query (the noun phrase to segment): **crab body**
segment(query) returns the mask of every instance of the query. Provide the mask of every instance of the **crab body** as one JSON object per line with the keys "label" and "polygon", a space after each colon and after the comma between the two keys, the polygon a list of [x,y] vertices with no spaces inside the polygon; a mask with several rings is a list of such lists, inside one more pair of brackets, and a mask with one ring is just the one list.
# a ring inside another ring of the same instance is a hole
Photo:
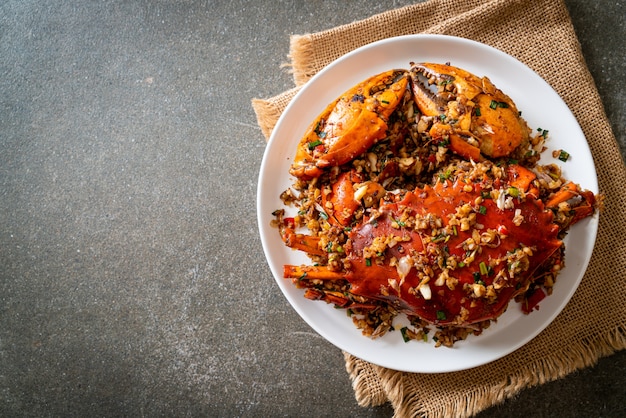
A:
{"label": "crab body", "polygon": [[509,208],[500,210],[495,199],[481,197],[491,192],[474,183],[469,191],[462,179],[454,182],[445,181],[407,193],[402,200],[382,205],[375,218],[366,219],[350,232],[349,269],[344,275],[351,285],[351,292],[369,298],[384,299],[396,306],[398,310],[436,324],[466,325],[498,317],[506,308],[511,299],[527,290],[537,270],[560,249],[562,244],[558,237],[559,228],[553,222],[552,212],[545,209],[542,202],[531,197],[522,200],[513,199]]}
{"label": "crab body", "polygon": [[[345,268],[340,271],[318,266],[285,266],[284,278],[319,280],[348,280],[350,295],[390,303],[396,310],[437,325],[465,326],[499,317],[514,297],[525,292],[533,282],[545,272],[561,268],[563,244],[559,237],[562,230],[554,221],[553,209],[535,196],[537,192],[532,183],[536,180],[534,174],[521,166],[513,165],[503,170],[493,168],[496,172],[505,174],[496,178],[488,172],[477,181],[466,168],[460,169],[453,179],[438,180],[435,184],[404,193],[402,197],[388,196],[386,201],[350,229],[345,247],[346,257]],[[584,200],[586,211],[577,220],[592,213],[593,201]],[[352,302],[345,298],[340,305],[349,306]]]}

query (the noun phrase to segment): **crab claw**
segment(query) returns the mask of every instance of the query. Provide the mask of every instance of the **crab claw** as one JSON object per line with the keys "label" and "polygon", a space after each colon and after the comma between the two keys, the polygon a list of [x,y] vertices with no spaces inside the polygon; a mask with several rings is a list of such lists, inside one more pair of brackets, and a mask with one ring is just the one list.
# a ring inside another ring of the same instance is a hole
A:
{"label": "crab claw", "polygon": [[354,213],[360,206],[370,207],[381,199],[387,191],[378,183],[371,181],[363,182],[363,177],[353,169],[352,171],[342,173],[337,179],[330,190],[322,194],[322,206],[327,211],[329,216],[328,221],[335,226],[341,226],[345,227],[350,225],[354,219]]}
{"label": "crab claw", "polygon": [[530,131],[526,123],[522,120],[514,103],[508,96],[494,86],[487,77],[480,78],[462,69],[448,65],[430,63],[412,64],[411,73],[413,95],[416,103],[422,114],[438,119],[431,129],[430,134],[436,142],[449,140],[451,149],[463,157],[478,160],[482,154],[493,159],[510,155],[521,146],[528,144]]}
{"label": "crab claw", "polygon": [[389,117],[402,101],[409,82],[408,73],[404,70],[391,70],[369,78],[348,90],[326,108],[309,127],[298,146],[294,162],[289,172],[298,178],[307,179],[319,177],[325,168],[341,165],[348,162],[369,148],[387,135]]}
{"label": "crab claw", "polygon": [[595,212],[595,208],[598,204],[596,197],[591,191],[581,189],[580,186],[572,182],[568,182],[559,190],[553,194],[547,202],[546,206],[551,209],[558,210],[557,217],[562,223],[569,226],[574,224],[591,215]]}

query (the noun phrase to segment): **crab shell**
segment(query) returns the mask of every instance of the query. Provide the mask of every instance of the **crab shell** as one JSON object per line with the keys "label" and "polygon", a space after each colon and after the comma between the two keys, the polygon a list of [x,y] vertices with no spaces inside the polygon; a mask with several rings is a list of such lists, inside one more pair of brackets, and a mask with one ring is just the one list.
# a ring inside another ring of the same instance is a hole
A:
{"label": "crab shell", "polygon": [[429,132],[435,140],[449,139],[452,147],[456,152],[469,159],[478,160],[481,153],[487,157],[496,158],[507,156],[529,141],[530,130],[511,98],[500,90],[486,77],[479,77],[465,70],[445,64],[430,63],[412,64],[411,71],[413,97],[422,114],[438,118],[439,122],[435,123]]}
{"label": "crab shell", "polygon": [[[398,202],[383,204],[375,218],[367,218],[351,231],[348,251],[350,268],[345,275],[351,286],[351,293],[388,302],[398,310],[435,324],[465,326],[500,316],[515,296],[526,291],[540,268],[554,256],[559,256],[562,243],[558,238],[559,227],[553,223],[553,215],[539,199],[512,199],[513,206],[502,210],[494,199],[485,199],[479,206],[472,203],[483,194],[479,183],[469,189],[464,181],[458,179],[454,184],[447,180],[408,193]],[[449,225],[457,208],[469,203],[475,216],[475,225],[465,231],[460,225]],[[441,224],[434,236],[432,227],[416,228],[413,221],[406,221],[413,226],[403,226],[402,219],[433,219],[430,214],[435,214]],[[379,249],[381,241],[387,243],[383,251],[373,255]],[[518,226],[514,220],[516,216],[523,220]],[[480,235],[477,243],[475,230]]]}
{"label": "crab shell", "polygon": [[441,144],[448,143],[451,150],[467,159],[478,161],[484,156],[491,158],[507,156],[528,143],[530,130],[511,99],[493,85],[487,77],[480,78],[462,69],[448,65],[430,63],[412,64],[411,70],[395,69],[373,76],[352,87],[325,108],[311,124],[299,142],[290,174],[301,179],[311,179],[320,176],[324,169],[347,163],[387,136],[389,119],[407,98],[414,100],[422,115],[436,120],[429,132],[434,141]]}
{"label": "crab shell", "polygon": [[328,106],[309,127],[298,145],[294,162],[290,170],[291,174],[299,178],[308,179],[320,176],[323,169],[347,163],[368,149],[378,141],[386,137],[389,117],[399,105],[405,94],[409,82],[407,70],[390,70],[367,79],[348,90]]}

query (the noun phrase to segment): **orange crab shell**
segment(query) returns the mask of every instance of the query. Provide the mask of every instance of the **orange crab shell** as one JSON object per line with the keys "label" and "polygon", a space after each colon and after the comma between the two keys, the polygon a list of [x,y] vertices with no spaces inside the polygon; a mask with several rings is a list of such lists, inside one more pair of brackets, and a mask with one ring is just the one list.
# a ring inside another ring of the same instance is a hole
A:
{"label": "orange crab shell", "polygon": [[[465,70],[450,65],[434,63],[421,63],[412,65],[411,76],[413,96],[418,107],[424,115],[443,119],[433,125],[430,134],[435,140],[440,141],[446,138],[450,140],[452,149],[466,159],[478,160],[481,153],[488,157],[498,158],[510,155],[519,147],[528,142],[530,131],[511,98],[500,90],[486,77],[479,77]],[[477,146],[467,143],[470,138],[478,142]],[[447,85],[454,87],[448,91]]]}
{"label": "orange crab shell", "polygon": [[407,70],[390,70],[369,78],[353,87],[327,106],[309,127],[298,145],[294,162],[290,170],[291,174],[299,178],[310,179],[320,176],[323,169],[347,163],[364,152],[387,135],[387,121],[403,98],[409,82]]}
{"label": "orange crab shell", "polygon": [[[381,206],[379,217],[374,220],[365,219],[363,223],[353,229],[350,235],[351,246],[348,250],[350,267],[345,277],[350,283],[352,293],[374,299],[385,300],[401,311],[439,325],[468,325],[500,316],[514,297],[527,289],[538,269],[561,248],[562,243],[557,237],[559,229],[553,222],[552,212],[544,209],[543,202],[531,198],[516,202],[514,208],[502,210],[490,198],[481,203],[481,213],[477,213],[476,222],[481,225],[481,231],[506,231],[506,236],[500,234],[498,246],[482,246],[472,262],[462,267],[449,268],[446,273],[453,281],[431,277],[425,284],[423,275],[418,275],[418,268],[411,267],[403,278],[399,273],[398,260],[417,255],[426,259],[435,276],[442,274],[442,269],[437,268],[441,254],[461,260],[467,256],[463,243],[472,237],[472,230],[460,231],[439,240],[432,236],[430,228],[419,230],[399,227],[397,220],[406,215],[417,216],[435,213],[447,226],[449,216],[462,204],[475,201],[481,194],[480,186],[466,192],[465,183],[446,181],[407,193],[401,201]],[[524,247],[530,248],[527,270],[509,276],[506,255]],[[377,237],[393,237],[398,243],[385,251],[384,259],[365,258],[364,254]],[[512,220],[517,209],[525,221],[517,227]],[[490,288],[494,289],[495,297],[489,298],[476,296]],[[429,288],[427,296],[420,291],[420,284]],[[397,260],[395,266],[389,261],[393,259]]]}

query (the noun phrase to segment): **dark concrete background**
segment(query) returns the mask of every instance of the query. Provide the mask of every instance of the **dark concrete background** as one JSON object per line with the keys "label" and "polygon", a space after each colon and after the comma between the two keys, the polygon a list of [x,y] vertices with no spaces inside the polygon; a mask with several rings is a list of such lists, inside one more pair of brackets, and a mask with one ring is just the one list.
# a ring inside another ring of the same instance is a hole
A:
{"label": "dark concrete background", "polygon": [[[265,145],[249,102],[252,97],[269,97],[292,86],[290,75],[278,67],[287,59],[289,34],[319,31],[413,2],[407,1],[177,1],[155,0],[113,1],[3,0],[0,11],[0,416],[391,416],[390,407],[365,409],[357,406],[340,351],[315,334],[288,305],[267,268],[258,236],[255,212],[257,174]],[[603,359],[594,367],[528,391],[484,413],[480,417],[625,416],[626,352]],[[624,83],[625,1],[566,1],[588,63],[622,150],[626,150]]]}

